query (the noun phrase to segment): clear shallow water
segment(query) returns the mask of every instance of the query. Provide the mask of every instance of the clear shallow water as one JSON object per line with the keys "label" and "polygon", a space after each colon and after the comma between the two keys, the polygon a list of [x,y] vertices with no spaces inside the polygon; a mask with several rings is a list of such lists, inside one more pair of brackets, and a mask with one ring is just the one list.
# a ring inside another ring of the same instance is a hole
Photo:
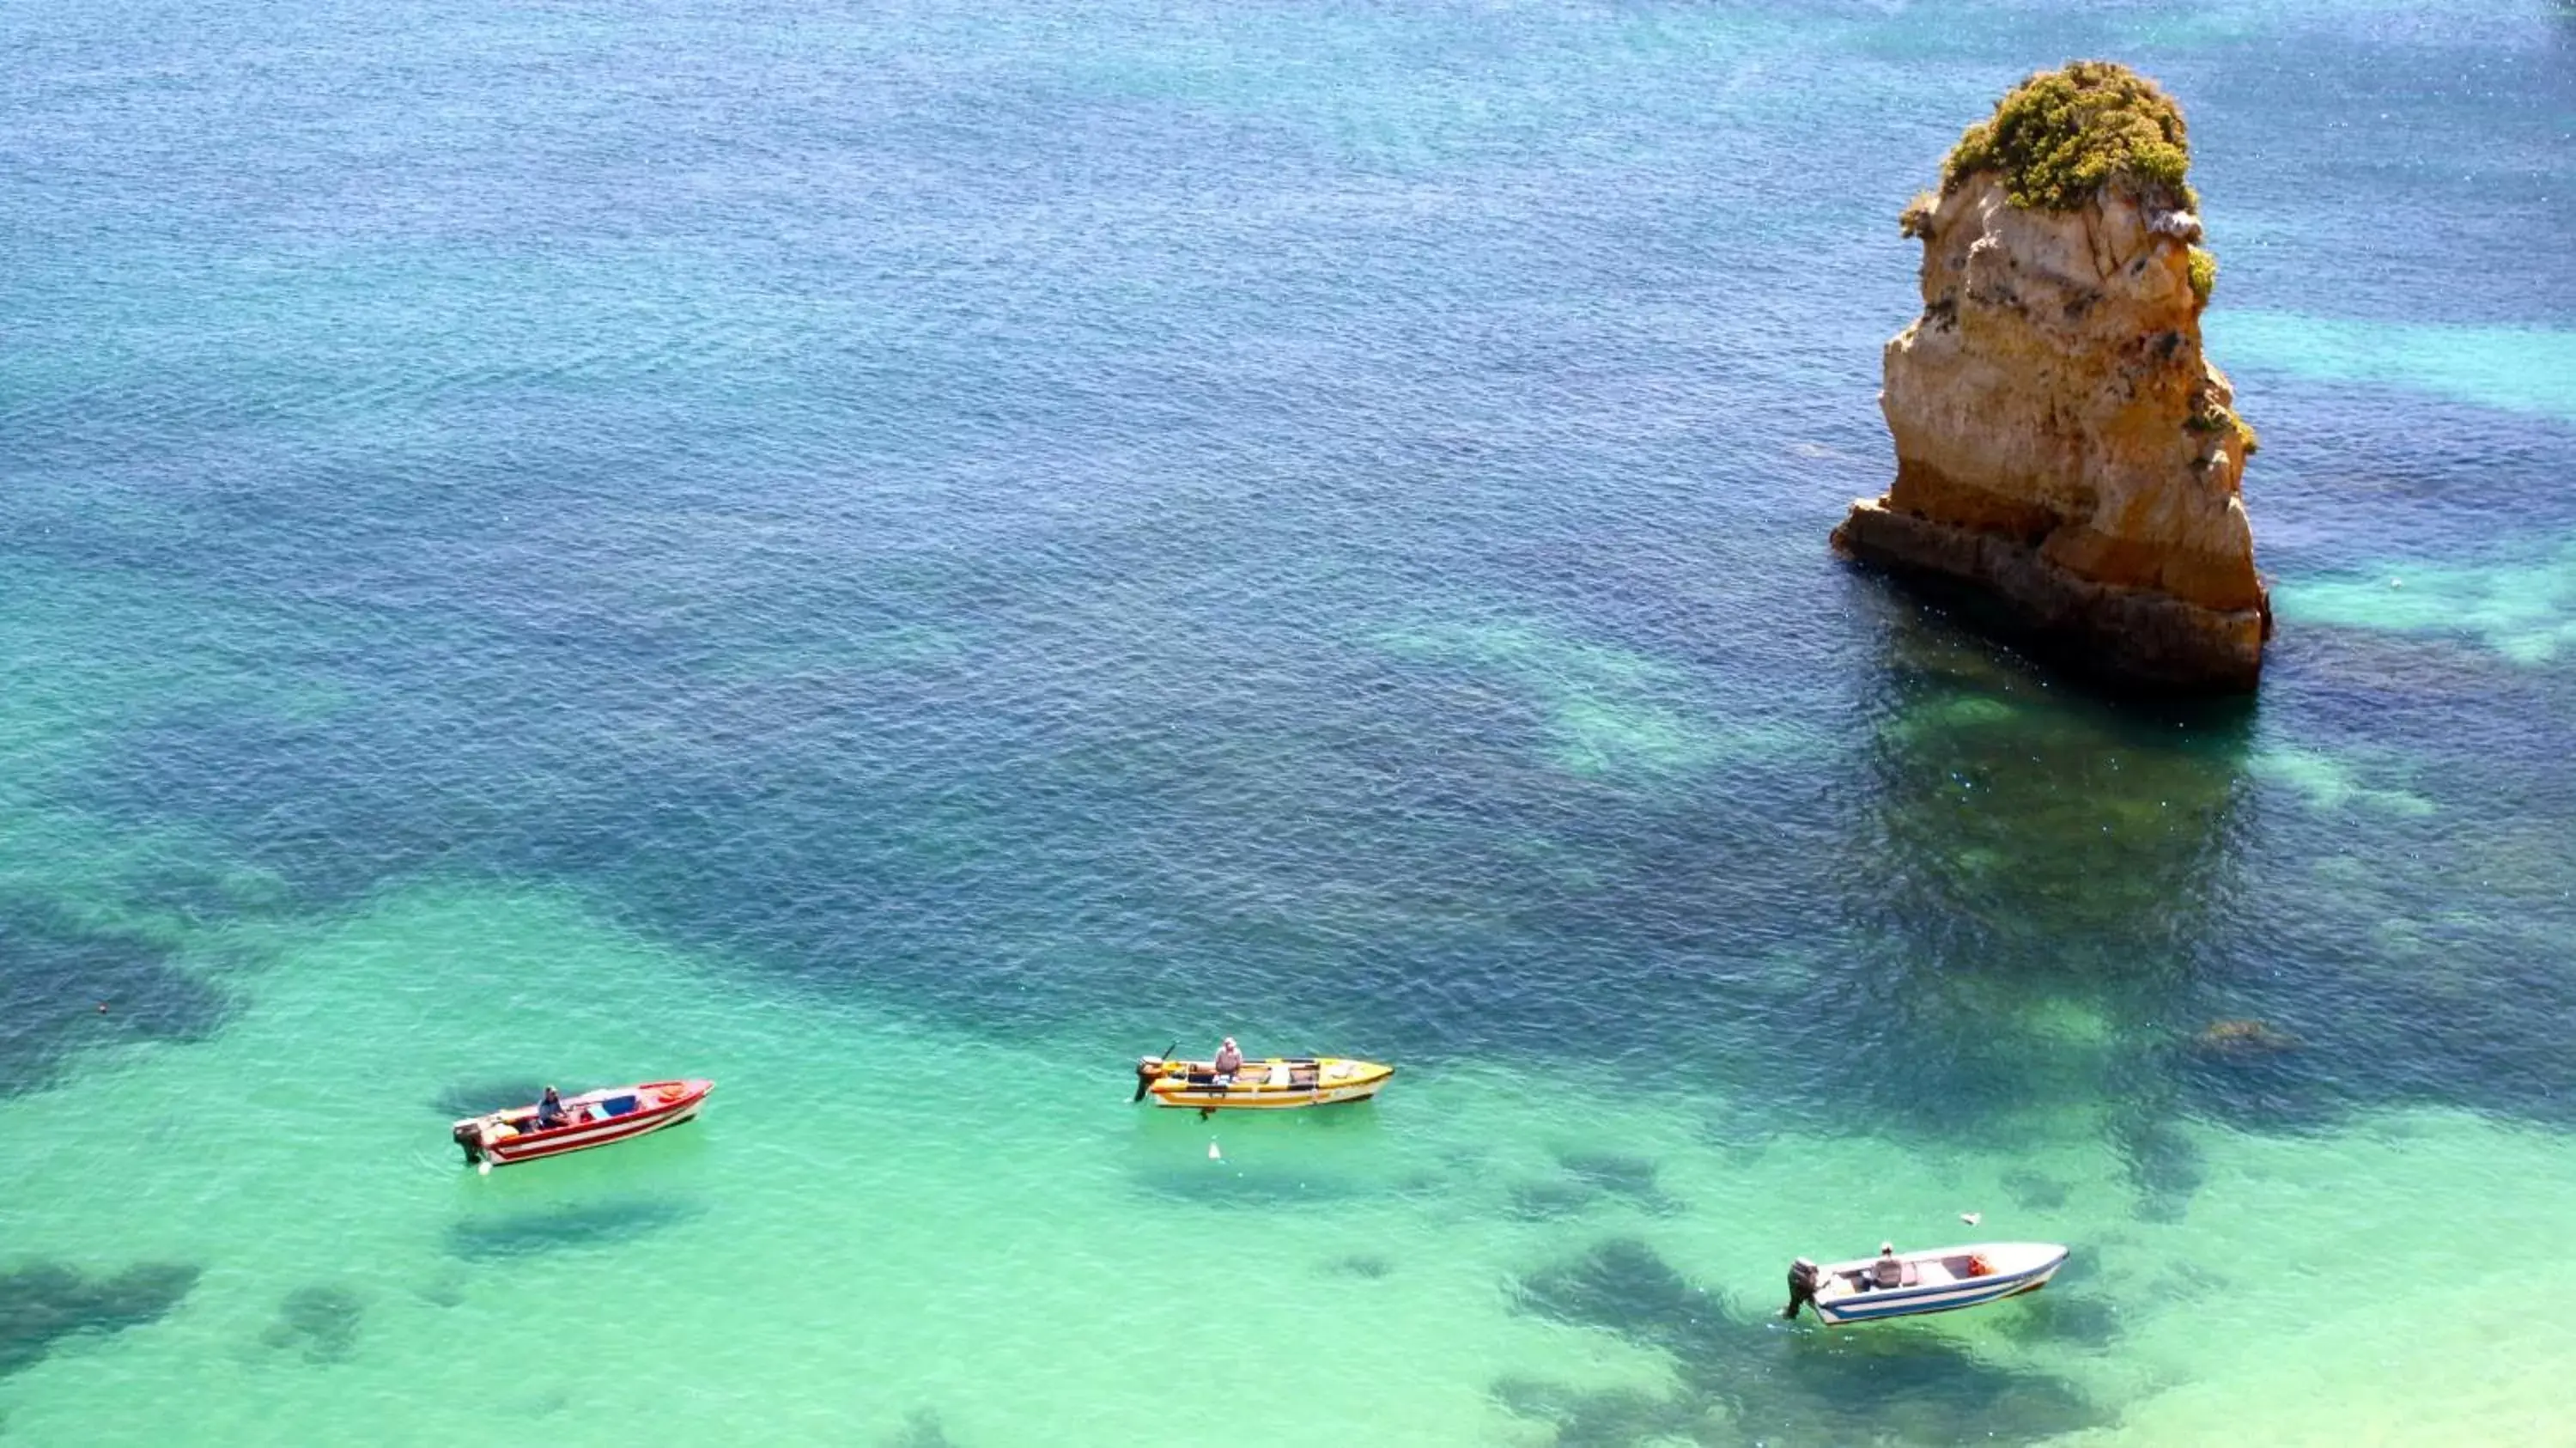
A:
{"label": "clear shallow water", "polygon": [[[10,15],[0,289],[0,1087],[0,1428],[29,1442],[546,1441],[1114,1442],[1164,1430],[1442,1443],[2206,1441],[2553,1437],[2569,1324],[2513,1313],[2569,1183],[2576,906],[2569,272],[2573,26],[2545,6],[1984,7],[972,9],[278,7],[239,15],[178,5]],[[2146,65],[2185,99],[2224,273],[2210,338],[2267,442],[2247,484],[2285,625],[2255,707],[2168,715],[2088,700],[1825,557],[1841,502],[1884,485],[1876,349],[1910,312],[1912,256],[1891,221],[1961,123],[2028,67],[2101,51]],[[1953,1237],[1959,1210],[2081,1252],[2060,1288],[2007,1312],[1830,1338],[1765,1323],[1789,1255]],[[442,1131],[460,1096],[687,1069],[724,1081],[702,1130],[487,1179],[458,1173]],[[1124,1107],[1133,1053],[1221,1034],[1397,1058],[1406,1078],[1360,1112],[1212,1128]],[[2405,1268],[2391,1301],[2320,1304],[2311,1285],[2361,1251]],[[2210,1044],[2207,1026],[2252,1018],[2270,1046]]]}

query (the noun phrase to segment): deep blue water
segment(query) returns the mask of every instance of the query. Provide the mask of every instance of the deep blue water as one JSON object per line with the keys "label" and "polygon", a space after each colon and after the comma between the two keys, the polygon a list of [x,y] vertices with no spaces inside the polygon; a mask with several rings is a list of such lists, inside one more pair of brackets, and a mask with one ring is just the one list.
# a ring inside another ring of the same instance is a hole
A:
{"label": "deep blue water", "polygon": [[[570,887],[607,915],[802,993],[872,1002],[998,1039],[1075,1022],[1112,1058],[1172,1026],[1237,1019],[1387,1057],[1645,1064],[1731,1093],[1734,1134],[1900,1119],[1959,1133],[2068,1079],[2013,1003],[2062,998],[2112,1023],[2099,1074],[2138,1180],[2178,1206],[2195,1183],[2175,1122],[2306,1132],[2390,1102],[2455,1104],[2559,1130],[2575,1124],[2576,649],[2515,658],[2475,625],[2414,630],[2286,616],[2256,702],[2183,712],[2094,698],[1828,557],[1824,534],[1890,470],[1875,400],[1879,347],[1914,311],[1913,251],[1892,220],[1959,128],[2029,68],[2108,53],[2157,74],[2187,106],[2221,281],[2210,341],[2266,442],[2245,483],[2264,565],[2283,586],[2441,566],[2527,601],[2513,628],[2568,626],[2576,453],[2576,267],[2576,21],[2547,5],[1272,5],[273,4],[21,7],[0,18],[0,551],[17,739],[75,740],[15,784],[17,809],[169,841],[67,903],[58,880],[0,878],[0,1091],[63,1080],[91,995],[141,1001],[119,1031],[202,1037],[221,1014],[160,939],[93,907],[212,921],[313,922],[413,879],[471,874]],[[2300,349],[2305,318],[2350,340],[2434,336],[2370,378]],[[2300,1047],[2252,1059],[2192,1044],[2221,1019],[2261,1019]]]}

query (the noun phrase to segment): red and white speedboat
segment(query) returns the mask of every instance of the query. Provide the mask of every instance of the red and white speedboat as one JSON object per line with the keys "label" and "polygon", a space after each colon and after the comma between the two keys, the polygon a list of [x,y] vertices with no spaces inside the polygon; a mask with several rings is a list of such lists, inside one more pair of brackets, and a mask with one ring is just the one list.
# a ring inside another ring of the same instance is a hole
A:
{"label": "red and white speedboat", "polygon": [[706,1079],[687,1079],[605,1088],[564,1099],[565,1119],[557,1125],[539,1129],[535,1104],[456,1121],[450,1134],[463,1150],[466,1161],[488,1171],[492,1165],[513,1163],[606,1145],[643,1135],[693,1119],[716,1083]]}

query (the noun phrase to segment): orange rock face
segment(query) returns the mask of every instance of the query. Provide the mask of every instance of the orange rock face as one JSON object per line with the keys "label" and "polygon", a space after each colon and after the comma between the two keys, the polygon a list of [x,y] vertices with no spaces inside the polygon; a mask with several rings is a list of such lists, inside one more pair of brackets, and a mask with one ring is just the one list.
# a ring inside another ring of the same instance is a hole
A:
{"label": "orange rock face", "polygon": [[2189,211],[2154,209],[2109,189],[2075,212],[2045,212],[2010,205],[1999,177],[1981,173],[1950,190],[1921,222],[1923,314],[1886,346],[1882,406],[1896,447],[1898,474],[1885,497],[1857,502],[1833,541],[1848,556],[1898,572],[1939,576],[1992,593],[2032,631],[2076,648],[2089,665],[2133,683],[2190,690],[2251,690],[2258,679],[2270,614],[2239,486],[2254,437],[2235,417],[2230,384],[2203,356],[2189,254],[2201,228]]}

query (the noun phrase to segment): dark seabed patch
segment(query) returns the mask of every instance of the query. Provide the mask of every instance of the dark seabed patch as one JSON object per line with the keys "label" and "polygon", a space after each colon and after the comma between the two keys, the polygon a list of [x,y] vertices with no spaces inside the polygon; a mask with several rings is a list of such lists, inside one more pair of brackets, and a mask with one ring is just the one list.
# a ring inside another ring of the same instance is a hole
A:
{"label": "dark seabed patch", "polygon": [[1609,1151],[1561,1150],[1554,1153],[1562,1174],[1553,1179],[1515,1184],[1506,1194],[1505,1213],[1521,1220],[1542,1221],[1578,1215],[1596,1204],[1610,1200],[1624,1201],[1659,1215],[1680,1211],[1684,1204],[1657,1185],[1658,1165],[1649,1158]]}
{"label": "dark seabed patch", "polygon": [[519,1415],[529,1417],[546,1417],[562,1412],[571,1405],[571,1395],[567,1390],[560,1388],[547,1388],[520,1395],[508,1400],[510,1408]]}
{"label": "dark seabed patch", "polygon": [[317,1364],[343,1363],[354,1356],[365,1303],[354,1291],[334,1285],[314,1285],[293,1290],[283,1299],[273,1322],[262,1332],[262,1343],[278,1351],[299,1350],[305,1361]]}
{"label": "dark seabed patch", "polygon": [[2138,1112],[2114,1117],[2111,1128],[2112,1141],[2138,1194],[2133,1210],[2140,1221],[2177,1222],[2186,1214],[2191,1200],[2205,1180],[2206,1170],[2201,1150],[2172,1118]]}
{"label": "dark seabed patch", "polygon": [[19,1371],[41,1360],[56,1342],[79,1333],[104,1335],[157,1320],[183,1300],[199,1279],[199,1267],[174,1264],[142,1264],[111,1276],[92,1277],[66,1264],[39,1261],[0,1275],[0,1377]]}
{"label": "dark seabed patch", "polygon": [[638,1198],[469,1218],[451,1225],[446,1231],[446,1250],[453,1256],[476,1261],[504,1260],[558,1251],[610,1246],[655,1232],[696,1216],[701,1209],[693,1204],[658,1198]]}
{"label": "dark seabed patch", "polygon": [[1577,1182],[1551,1180],[1515,1184],[1508,1191],[1505,1204],[1506,1215],[1522,1221],[1548,1221],[1579,1215],[1601,1195],[1596,1190]]}
{"label": "dark seabed patch", "polygon": [[508,1108],[532,1105],[538,1101],[547,1082],[528,1080],[500,1080],[457,1083],[442,1090],[427,1104],[441,1117],[449,1120],[482,1115]]}
{"label": "dark seabed patch", "polygon": [[2079,1291],[2065,1293],[2053,1282],[2048,1289],[2022,1297],[2001,1324],[2003,1333],[2017,1343],[2033,1345],[2065,1345],[2096,1351],[2107,1349],[2124,1331],[2120,1307],[2111,1301]]}
{"label": "dark seabed patch", "polygon": [[451,1308],[462,1305],[465,1300],[463,1285],[456,1277],[443,1277],[413,1289],[414,1296],[427,1305],[442,1308]]}
{"label": "dark seabed patch", "polygon": [[84,1046],[123,1041],[201,1039],[215,1030],[224,1016],[225,998],[202,978],[170,965],[174,953],[166,942],[79,921],[48,902],[0,894],[0,1095],[32,1090],[57,1078],[66,1054]]}
{"label": "dark seabed patch", "polygon": [[2002,1183],[2016,1205],[2026,1210],[2052,1211],[2063,1207],[2070,1198],[2071,1189],[2069,1184],[2027,1169],[2016,1169],[2003,1175]]}
{"label": "dark seabed patch", "polygon": [[1393,1180],[1367,1173],[1318,1169],[1309,1164],[1250,1156],[1240,1161],[1230,1155],[1208,1160],[1202,1149],[1184,1154],[1180,1165],[1163,1158],[1135,1167],[1130,1175],[1137,1187],[1154,1196],[1195,1206],[1263,1208],[1283,1204],[1311,1205],[1336,1202],[1427,1196],[1445,1189],[1444,1180],[1428,1173]]}
{"label": "dark seabed patch", "polygon": [[1674,1435],[1695,1443],[2032,1442],[2106,1422],[2107,1417],[2061,1379],[1993,1367],[1940,1337],[1894,1325],[1841,1336],[1764,1314],[1741,1317],[1724,1297],[1691,1283],[1643,1243],[1614,1239],[1577,1258],[1524,1276],[1512,1288],[1520,1310],[1572,1325],[1608,1331],[1671,1356],[1680,1386],[1671,1395],[1584,1392],[1517,1377],[1495,1384],[1495,1397],[1515,1412],[1554,1424],[1560,1445],[1610,1445]]}
{"label": "dark seabed patch", "polygon": [[1605,1151],[1574,1150],[1557,1152],[1557,1160],[1569,1178],[1597,1191],[1623,1198],[1660,1214],[1681,1210],[1684,1204],[1658,1185],[1659,1166],[1652,1158]]}
{"label": "dark seabed patch", "polygon": [[[1132,700],[1037,649],[871,675],[863,710],[810,674],[704,678],[678,660],[524,642],[484,660],[491,700],[439,692],[450,657],[399,658],[347,730],[210,709],[153,725],[95,808],[152,820],[169,800],[322,903],[437,865],[580,884],[617,920],[764,967],[826,996],[878,990],[986,1029],[1117,1013],[1143,978],[1369,1039],[1372,1051],[1431,1066],[1461,1046],[1533,1058],[1637,1050],[1679,1080],[1726,1084],[1750,1113],[1972,1131],[2037,1090],[2096,1089],[2100,1061],[2016,1018],[2028,1001],[2064,1001],[2125,1039],[2171,1039],[2209,1023],[2213,995],[2287,1022],[2298,1010],[2233,998],[2286,959],[2337,974],[2295,1027],[2317,1049],[2254,1066],[2176,1055],[2155,1061],[2158,1109],[2260,1129],[2330,1120],[2370,1100],[2440,1099],[2561,1117],[2576,1067],[2529,1068],[2541,1013],[2420,1034],[2393,1051],[2382,1038],[2424,988],[2399,971],[2338,969],[2391,914],[2419,915],[2566,861],[2564,844],[2396,902],[2322,886],[2307,871],[2324,849],[2368,852],[2381,879],[2420,877],[2407,860],[2453,858],[2436,825],[2402,825],[2376,840],[2265,809],[2253,716],[2146,708],[2071,691],[1925,611],[1891,606],[1857,685],[1867,730],[1836,726],[1831,760],[1745,765],[1723,794],[1673,796],[1535,769],[1488,737],[1510,720],[1455,716],[1405,668],[1318,649],[1309,630],[1246,631],[1238,658],[1167,660],[1169,668],[1255,671],[1306,713],[1176,711],[1168,732],[1131,729]],[[1183,585],[1170,558],[1106,538],[1081,561],[1001,554],[913,578],[930,595],[1037,614],[1098,575]],[[2533,966],[2540,933],[2516,920],[2564,917],[2563,894],[2452,931],[2472,983],[2576,1005],[2576,988]],[[929,605],[824,577],[778,579],[780,606],[860,616]],[[1747,990],[1726,966],[1790,940],[1825,962],[1802,990]],[[743,726],[722,748],[606,746],[592,717],[649,719],[674,742],[708,719]],[[443,600],[462,639],[509,638],[464,594]],[[706,648],[720,654],[752,621],[708,618]],[[1651,1012],[1570,1008],[1633,990]],[[541,809],[521,799],[530,779],[558,786]],[[933,716],[973,726],[922,733],[907,721]],[[1426,1012],[1421,980],[1453,983]],[[1941,1050],[1880,1050],[1895,1035]]]}
{"label": "dark seabed patch", "polygon": [[883,1448],[955,1448],[954,1440],[947,1433],[940,1417],[933,1409],[917,1409],[908,1416],[903,1426],[882,1440]]}
{"label": "dark seabed patch", "polygon": [[1361,1253],[1338,1257],[1323,1264],[1322,1271],[1328,1275],[1347,1277],[1365,1280],[1382,1280],[1394,1271],[1393,1263],[1383,1256]]}
{"label": "dark seabed patch", "polygon": [[2125,1333],[2127,1321],[2122,1308],[2141,1309],[2146,1301],[2125,1288],[2117,1299],[2097,1292],[2099,1278],[2091,1245],[2080,1245],[2043,1290],[2021,1296],[1992,1313],[1992,1319],[2005,1336],[2018,1343],[2034,1346],[2062,1346],[2094,1351],[2107,1349]]}
{"label": "dark seabed patch", "polygon": [[1552,1424],[1554,1448],[1626,1448],[1677,1441],[1708,1445],[1732,1445],[1745,1440],[1725,1419],[1723,1405],[1696,1401],[1688,1394],[1658,1394],[1632,1389],[1586,1391],[1532,1378],[1510,1377],[1497,1381],[1491,1390],[1496,1401],[1517,1416]]}

